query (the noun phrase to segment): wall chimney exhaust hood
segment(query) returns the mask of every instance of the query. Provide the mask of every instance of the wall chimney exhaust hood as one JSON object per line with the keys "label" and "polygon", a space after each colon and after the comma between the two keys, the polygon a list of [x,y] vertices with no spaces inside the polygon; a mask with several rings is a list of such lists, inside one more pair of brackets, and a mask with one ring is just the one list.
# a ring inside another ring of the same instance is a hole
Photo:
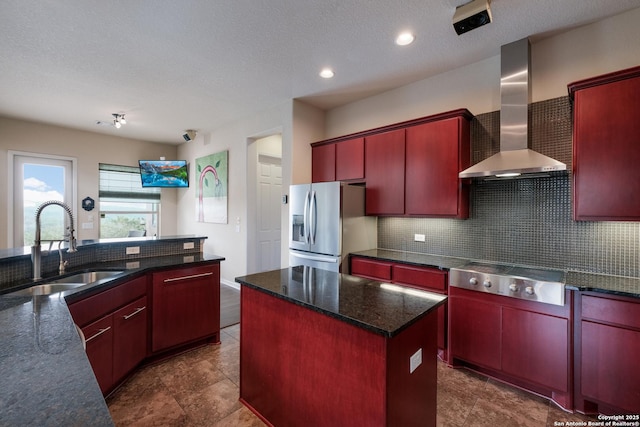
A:
{"label": "wall chimney exhaust hood", "polygon": [[459,173],[460,178],[498,179],[503,178],[549,176],[553,173],[566,170],[565,164],[530,149],[528,134],[528,105],[530,101],[530,45],[528,37],[501,47],[501,75],[500,152],[482,161]]}

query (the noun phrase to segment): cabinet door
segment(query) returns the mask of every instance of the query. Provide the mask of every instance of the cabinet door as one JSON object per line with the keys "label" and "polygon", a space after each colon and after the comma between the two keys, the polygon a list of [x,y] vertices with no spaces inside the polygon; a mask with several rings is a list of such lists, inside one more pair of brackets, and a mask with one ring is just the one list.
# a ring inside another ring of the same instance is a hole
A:
{"label": "cabinet door", "polygon": [[622,410],[637,414],[640,409],[640,369],[638,369],[638,356],[640,352],[640,331],[586,321],[582,321],[581,358],[581,391],[582,395],[599,403],[603,403]]}
{"label": "cabinet door", "polygon": [[146,356],[147,352],[148,321],[147,298],[143,297],[116,311],[113,315],[114,340],[113,347],[113,377],[115,382],[118,382],[142,362]]}
{"label": "cabinet door", "polygon": [[113,330],[112,315],[110,314],[82,328],[81,329],[85,337],[86,349],[86,353],[101,390],[105,394],[110,389],[114,383],[113,378],[112,360],[113,348]]}
{"label": "cabinet door", "polygon": [[387,262],[377,261],[372,259],[357,257],[351,257],[350,274],[357,276],[378,280],[387,281],[391,280],[391,274],[392,264]]}
{"label": "cabinet door", "polygon": [[158,351],[218,334],[220,321],[220,306],[219,265],[198,267],[166,271],[153,274],[152,347],[152,351]]}
{"label": "cabinet door", "polygon": [[453,357],[482,366],[498,370],[501,368],[501,311],[499,305],[482,302],[476,299],[468,299],[449,295],[448,304],[450,322],[449,351]]}
{"label": "cabinet door", "polygon": [[626,220],[637,221],[640,217],[640,167],[640,148],[638,142],[640,131],[640,77],[637,77],[578,90],[575,94],[574,113],[574,214],[575,220]]}
{"label": "cabinet door", "polygon": [[361,179],[365,177],[364,163],[364,138],[356,138],[351,140],[341,141],[335,145],[336,153],[335,178],[338,181],[358,179]]}
{"label": "cabinet door", "polygon": [[336,180],[336,144],[327,144],[312,147],[312,182],[328,182]]}
{"label": "cabinet door", "polygon": [[567,319],[521,310],[504,307],[502,314],[502,368],[504,372],[548,387],[554,390],[564,392],[568,391],[569,353],[569,323]]}
{"label": "cabinet door", "polygon": [[391,215],[404,213],[405,192],[404,188],[405,166],[405,130],[402,129],[369,136],[365,140],[366,199],[366,215]]}
{"label": "cabinet door", "polygon": [[407,128],[406,133],[406,215],[423,215],[449,217],[468,217],[468,210],[463,210],[462,197],[462,185],[458,175],[460,171],[460,139],[459,128],[462,118],[451,118],[427,123]]}

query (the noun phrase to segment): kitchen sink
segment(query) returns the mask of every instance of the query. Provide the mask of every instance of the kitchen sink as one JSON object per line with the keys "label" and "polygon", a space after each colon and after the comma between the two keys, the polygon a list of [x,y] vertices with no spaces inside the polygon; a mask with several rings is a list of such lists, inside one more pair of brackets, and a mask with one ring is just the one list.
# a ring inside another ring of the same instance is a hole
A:
{"label": "kitchen sink", "polygon": [[11,295],[16,296],[36,296],[49,295],[62,292],[68,291],[85,285],[87,283],[52,283],[46,284],[37,285],[11,293]]}
{"label": "kitchen sink", "polygon": [[10,293],[14,296],[36,296],[49,295],[69,291],[98,281],[111,278],[122,273],[122,271],[94,271],[90,272],[79,273],[69,276],[53,280],[43,284],[36,285],[17,291]]}
{"label": "kitchen sink", "polygon": [[80,273],[69,276],[62,278],[53,280],[48,282],[48,284],[86,284],[95,282],[103,279],[110,278],[123,272],[121,271],[92,271],[90,272]]}

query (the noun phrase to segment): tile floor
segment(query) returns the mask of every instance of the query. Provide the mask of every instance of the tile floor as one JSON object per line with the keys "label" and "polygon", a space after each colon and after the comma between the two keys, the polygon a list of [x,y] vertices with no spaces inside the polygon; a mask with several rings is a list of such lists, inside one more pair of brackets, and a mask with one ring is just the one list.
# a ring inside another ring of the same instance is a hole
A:
{"label": "tile floor", "polygon": [[[242,427],[265,426],[262,422],[239,402],[239,346],[240,324],[224,328],[221,332],[221,344],[207,346],[192,350],[160,363],[148,366],[139,371],[106,401],[116,426],[225,426]],[[463,369],[451,369],[439,361],[438,366],[437,426],[529,426],[533,427],[554,426],[554,422],[585,421],[594,419],[576,414],[566,413],[547,400]]]}

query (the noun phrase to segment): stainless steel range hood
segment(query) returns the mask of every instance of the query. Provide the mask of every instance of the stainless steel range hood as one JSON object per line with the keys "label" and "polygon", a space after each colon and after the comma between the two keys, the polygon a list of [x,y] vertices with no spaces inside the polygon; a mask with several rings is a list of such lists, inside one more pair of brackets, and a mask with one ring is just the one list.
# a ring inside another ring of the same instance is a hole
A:
{"label": "stainless steel range hood", "polygon": [[546,176],[557,171],[566,171],[565,164],[530,149],[528,134],[528,105],[530,101],[530,41],[526,38],[501,47],[501,102],[500,125],[500,152],[459,173],[459,178],[480,178],[484,179],[507,178],[535,176]]}

